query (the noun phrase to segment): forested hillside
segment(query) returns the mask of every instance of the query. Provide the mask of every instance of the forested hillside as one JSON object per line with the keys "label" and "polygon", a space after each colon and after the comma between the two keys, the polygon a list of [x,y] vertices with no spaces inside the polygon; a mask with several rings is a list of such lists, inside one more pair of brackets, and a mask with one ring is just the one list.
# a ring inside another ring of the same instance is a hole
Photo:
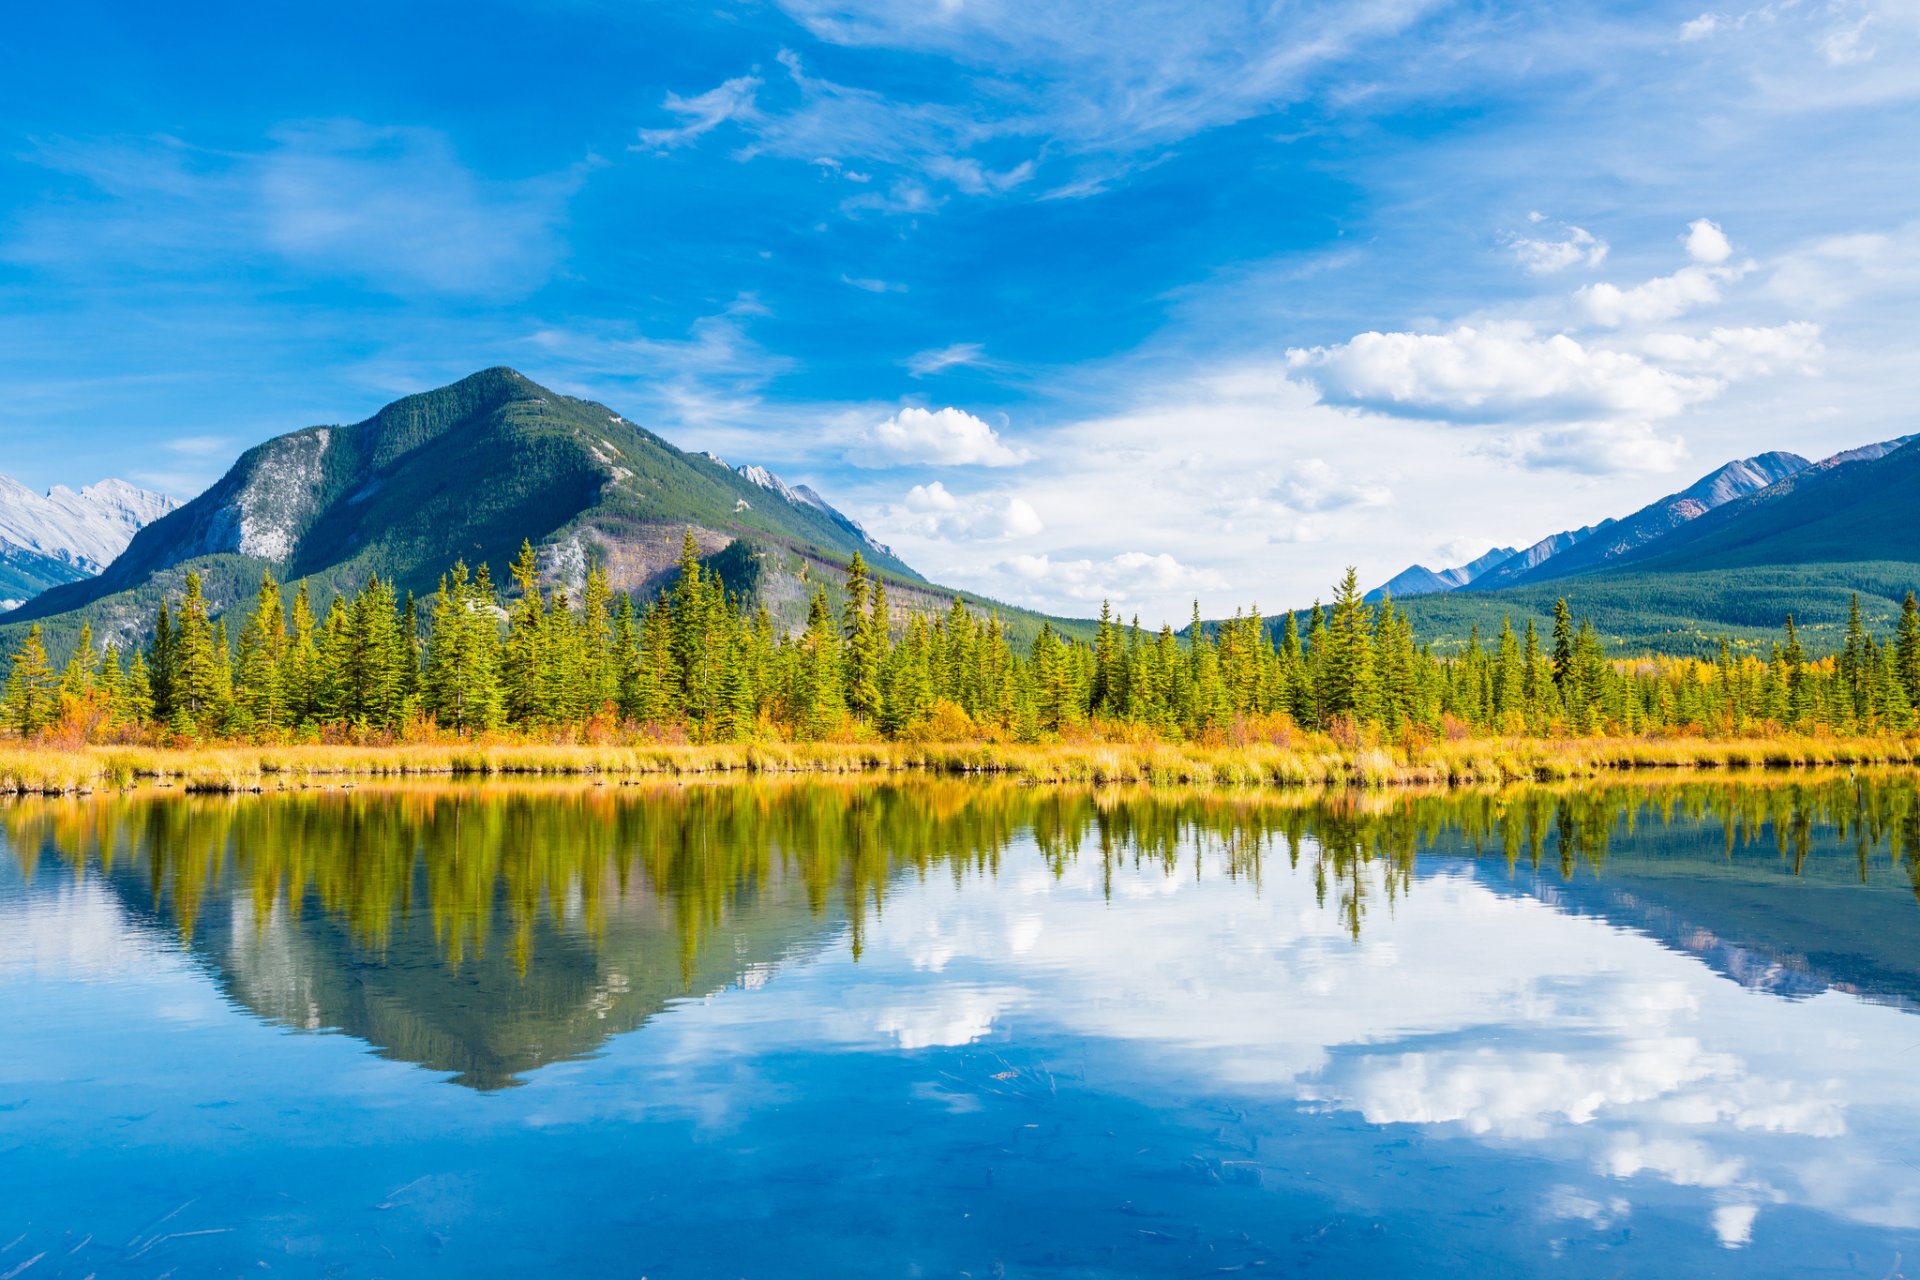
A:
{"label": "forested hillside", "polygon": [[[523,539],[532,538],[544,578],[579,592],[592,565],[614,590],[650,594],[674,572],[684,531],[691,528],[707,565],[739,593],[765,605],[778,628],[802,626],[814,582],[837,582],[849,558],[858,552],[905,596],[934,609],[951,600],[811,491],[791,489],[760,467],[733,468],[711,455],[684,452],[603,406],[551,392],[509,369],[495,367],[437,390],[403,398],[357,425],[312,427],[280,436],[247,451],[208,492],[142,530],[101,576],[54,588],[0,619],[0,650],[19,638],[22,622],[43,621],[54,652],[64,654],[85,622],[100,642],[140,643],[163,597],[180,598],[188,572],[198,575],[211,617],[218,617],[249,598],[263,571],[306,584],[319,609],[340,593],[356,593],[375,575],[401,593],[427,594],[454,559],[485,567],[502,583]],[[1031,613],[1003,610],[1024,635],[1041,625]]]}

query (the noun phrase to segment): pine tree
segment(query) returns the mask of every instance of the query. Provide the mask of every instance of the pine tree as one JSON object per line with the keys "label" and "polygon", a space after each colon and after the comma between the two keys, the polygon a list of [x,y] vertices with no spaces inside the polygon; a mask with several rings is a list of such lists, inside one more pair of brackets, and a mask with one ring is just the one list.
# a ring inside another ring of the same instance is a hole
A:
{"label": "pine tree", "polygon": [[5,690],[8,723],[22,738],[32,738],[52,723],[57,713],[59,685],[48,658],[40,625],[34,622],[13,656]]}
{"label": "pine tree", "polygon": [[282,659],[280,678],[280,692],[286,723],[291,727],[311,725],[322,719],[322,700],[320,660],[317,642],[317,626],[307,583],[303,580],[297,587],[290,614],[289,633]]}
{"label": "pine tree", "polygon": [[502,679],[506,718],[517,725],[543,724],[552,717],[547,701],[548,624],[546,602],[540,586],[537,558],[529,541],[525,542],[510,572],[519,595],[509,614],[506,639],[502,657]]}
{"label": "pine tree", "polygon": [[135,727],[144,727],[155,719],[155,704],[150,672],[145,655],[136,647],[129,663],[125,677],[120,685],[119,695],[114,707],[116,720]]}
{"label": "pine tree", "polygon": [[1326,652],[1321,674],[1321,714],[1327,723],[1340,716],[1367,720],[1374,719],[1376,691],[1371,635],[1371,610],[1358,587],[1357,570],[1350,565],[1337,591],[1326,629]]}
{"label": "pine tree", "polygon": [[190,571],[186,576],[185,589],[177,617],[170,666],[170,726],[182,736],[197,736],[216,724],[224,710],[220,697],[221,663],[215,648],[215,637],[198,573]]}
{"label": "pine tree", "polygon": [[63,704],[78,704],[86,701],[94,694],[99,669],[100,655],[96,647],[90,621],[84,621],[73,653],[61,677],[58,697]]}
{"label": "pine tree", "polygon": [[244,723],[257,731],[270,731],[287,725],[287,710],[283,690],[284,667],[287,651],[287,629],[279,586],[270,571],[263,573],[254,608],[241,629],[237,667],[236,701]]}
{"label": "pine tree", "polygon": [[879,712],[882,648],[879,631],[870,613],[870,579],[864,559],[856,549],[849,564],[846,580],[846,600],[843,607],[843,626],[846,643],[845,679],[845,701],[848,710],[859,724],[869,723]]}
{"label": "pine tree", "polygon": [[1894,673],[1911,707],[1920,708],[1920,606],[1916,605],[1915,592],[1909,591],[1905,597],[1896,630],[1893,660]]}
{"label": "pine tree", "polygon": [[808,625],[800,647],[800,661],[795,726],[803,737],[817,740],[828,736],[837,729],[845,713],[842,691],[841,648],[838,633],[824,587],[817,587],[810,603]]}
{"label": "pine tree", "polygon": [[1556,600],[1554,608],[1552,638],[1553,643],[1551,661],[1553,683],[1558,694],[1563,708],[1571,705],[1570,685],[1574,677],[1574,632],[1571,612],[1564,597]]}

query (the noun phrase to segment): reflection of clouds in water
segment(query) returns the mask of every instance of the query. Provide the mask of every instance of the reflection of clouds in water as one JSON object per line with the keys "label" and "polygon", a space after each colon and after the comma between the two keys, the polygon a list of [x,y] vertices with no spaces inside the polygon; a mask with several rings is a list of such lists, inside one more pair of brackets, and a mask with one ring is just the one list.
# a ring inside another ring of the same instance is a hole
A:
{"label": "reflection of clouds in water", "polygon": [[1550,1221],[1581,1221],[1600,1231],[1608,1230],[1631,1215],[1631,1205],[1624,1197],[1612,1196],[1604,1203],[1589,1197],[1572,1187],[1562,1184],[1549,1189],[1542,1207],[1542,1217]]}
{"label": "reflection of clouds in water", "polygon": [[1563,1123],[1586,1124],[1606,1109],[1662,1097],[1726,1068],[1725,1061],[1703,1053],[1695,1040],[1674,1038],[1623,1043],[1595,1039],[1578,1052],[1518,1052],[1494,1047],[1398,1053],[1368,1052],[1356,1059],[1342,1056],[1315,1080],[1304,1083],[1298,1096],[1334,1109],[1359,1111],[1372,1124],[1461,1124],[1468,1133],[1539,1139]]}
{"label": "reflection of clouds in water", "polygon": [[885,1010],[874,1020],[873,1028],[884,1036],[891,1036],[899,1048],[909,1050],[938,1046],[955,1046],[971,1043],[989,1034],[997,1017],[1010,998],[1002,993],[962,988],[948,988],[934,994],[939,997],[933,1001],[893,1007]]}
{"label": "reflection of clouds in water", "polygon": [[[1592,917],[1570,916],[1530,895],[1498,892],[1468,871],[1427,875],[1395,903],[1378,868],[1362,873],[1358,889],[1369,906],[1361,944],[1348,937],[1332,896],[1319,906],[1309,877],[1271,866],[1257,890],[1215,870],[1116,869],[1111,900],[1103,898],[1098,860],[1080,858],[1055,876],[1012,852],[1001,880],[929,881],[890,892],[884,914],[867,922],[858,966],[842,951],[786,970],[749,999],[722,999],[654,1029],[686,1061],[801,1045],[890,1052],[971,1043],[992,1035],[1010,1015],[1132,1051],[1095,1056],[1088,1085],[1124,1094],[1186,1076],[1214,1091],[1272,1094],[1379,1123],[1425,1125],[1592,1173],[1593,1185],[1556,1188],[1548,1214],[1598,1231],[1625,1218],[1644,1179],[1699,1191],[1712,1202],[1701,1223],[1729,1247],[1749,1241],[1762,1205],[1788,1202],[1859,1222],[1909,1229],[1920,1224],[1920,1179],[1884,1175],[1917,1136],[1914,1110],[1899,1076],[1884,1067],[1918,1035],[1903,1015],[1835,993],[1792,1004],[1738,988],[1695,959]],[[1881,1119],[1872,1126],[1848,1121],[1864,1107]]]}
{"label": "reflection of clouds in water", "polygon": [[37,890],[0,908],[0,938],[7,940],[0,948],[0,982],[88,981],[120,985],[148,980],[181,970],[185,964],[165,933],[142,926],[130,919],[115,897],[97,880],[69,880],[50,890]]}
{"label": "reflection of clouds in water", "polygon": [[1758,1206],[1748,1203],[1722,1205],[1715,1210],[1712,1221],[1714,1230],[1724,1247],[1733,1248],[1744,1246],[1750,1242],[1754,1222],[1758,1212]]}

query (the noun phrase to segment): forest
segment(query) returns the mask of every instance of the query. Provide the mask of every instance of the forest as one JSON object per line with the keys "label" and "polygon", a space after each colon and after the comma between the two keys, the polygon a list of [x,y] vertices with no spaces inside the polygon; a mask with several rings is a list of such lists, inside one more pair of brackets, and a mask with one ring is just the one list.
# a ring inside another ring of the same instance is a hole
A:
{"label": "forest", "polygon": [[1767,658],[1720,645],[1717,658],[1611,658],[1589,624],[1558,601],[1550,635],[1503,626],[1445,657],[1417,642],[1411,620],[1390,600],[1367,603],[1350,568],[1327,604],[1274,626],[1253,610],[1211,627],[1149,631],[1104,609],[1091,641],[1043,628],[1029,645],[1016,644],[998,618],[956,602],[938,616],[890,608],[884,580],[854,555],[838,611],[817,583],[804,630],[779,634],[764,608],[750,608],[707,568],[689,530],[672,585],[644,601],[610,588],[602,571],[590,568],[578,593],[543,584],[533,546],[524,543],[504,593],[486,571],[455,564],[423,602],[375,577],[318,616],[304,582],[290,593],[267,573],[234,636],[189,573],[181,597],[162,601],[144,643],[122,652],[85,632],[63,670],[52,663],[37,625],[11,654],[0,712],[11,735],[60,743],[361,742],[501,734],[711,743],[840,741],[1013,742],[1162,740],[1223,745],[1286,741],[1296,728],[1348,739],[1407,742],[1478,736],[1897,734],[1914,730],[1920,698],[1920,612],[1910,591],[1890,637],[1872,635],[1855,607],[1838,654],[1810,660],[1789,615]]}

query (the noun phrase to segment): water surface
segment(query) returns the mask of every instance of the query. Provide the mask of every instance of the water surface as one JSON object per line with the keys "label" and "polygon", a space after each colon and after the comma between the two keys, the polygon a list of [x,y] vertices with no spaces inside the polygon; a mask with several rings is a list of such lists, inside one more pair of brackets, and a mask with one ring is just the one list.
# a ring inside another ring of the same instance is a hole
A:
{"label": "water surface", "polygon": [[962,782],[369,789],[216,799],[156,792],[0,806],[0,1277],[201,1275],[1058,1276],[1632,1274],[1894,1276],[1920,1255],[1920,804],[1910,778],[1865,778],[1333,798],[1077,791]]}

